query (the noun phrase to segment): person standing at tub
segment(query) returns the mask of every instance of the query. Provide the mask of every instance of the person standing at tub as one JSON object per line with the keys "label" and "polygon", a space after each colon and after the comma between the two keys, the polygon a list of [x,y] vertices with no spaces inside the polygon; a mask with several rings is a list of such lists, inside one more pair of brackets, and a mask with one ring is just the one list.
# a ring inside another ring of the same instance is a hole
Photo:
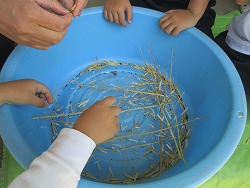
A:
{"label": "person standing at tub", "polygon": [[[88,0],[59,0],[60,4],[57,0],[0,0],[0,50],[1,48],[0,57],[0,70],[9,55],[14,48],[14,42],[27,46],[39,49],[47,49],[52,46],[60,42],[64,37],[67,32],[69,26],[72,22],[72,17],[80,16],[80,13],[87,4]],[[75,6],[74,10],[70,11],[74,4]],[[60,5],[63,4],[64,6]]]}
{"label": "person standing at tub", "polygon": [[240,5],[244,6],[243,12],[239,15],[234,17],[231,21],[229,25],[227,30],[221,33],[216,37],[215,38],[215,42],[221,47],[231,60],[235,66],[240,76],[244,86],[246,93],[250,93],[250,4],[249,0],[236,0],[236,3]]}
{"label": "person standing at tub", "polygon": [[[120,112],[120,108],[114,105],[115,98],[110,96],[98,101],[80,115],[72,129],[68,128],[63,128],[56,139],[49,148],[32,162],[29,168],[16,178],[7,188],[76,188],[82,171],[96,145],[105,141],[113,137],[118,131],[118,115]],[[34,80],[27,79],[25,80],[18,80],[4,83],[0,83],[0,105],[7,103],[11,104],[26,105],[26,104],[41,107],[46,107],[47,103],[52,104],[52,96],[50,90],[43,84]]]}
{"label": "person standing at tub", "polygon": [[174,36],[178,35],[181,31],[194,26],[211,38],[213,38],[212,30],[211,29],[214,23],[215,18],[216,14],[212,7],[216,4],[216,0],[107,0],[104,9],[104,16],[108,21],[116,23],[123,26],[127,26],[126,19],[129,24],[132,20],[132,9],[131,5],[136,6],[153,9],[158,11],[165,12],[165,15],[160,19],[159,24],[163,31]]}

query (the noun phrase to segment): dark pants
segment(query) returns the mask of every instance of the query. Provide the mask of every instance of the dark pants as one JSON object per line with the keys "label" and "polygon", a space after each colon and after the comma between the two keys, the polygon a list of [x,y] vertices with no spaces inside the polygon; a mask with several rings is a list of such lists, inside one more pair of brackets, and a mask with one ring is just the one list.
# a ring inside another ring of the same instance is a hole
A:
{"label": "dark pants", "polygon": [[1,70],[6,60],[14,48],[14,42],[4,36],[0,34],[0,70]]}
{"label": "dark pants", "polygon": [[221,47],[231,60],[235,66],[240,76],[244,86],[246,93],[249,94],[250,92],[250,55],[246,55],[238,52],[230,48],[225,41],[225,39],[227,35],[227,31],[225,31],[221,33],[214,39],[217,44]]}
{"label": "dark pants", "polygon": [[[155,10],[162,12],[165,12],[172,9],[187,9],[188,5],[188,1],[170,2],[158,0],[130,0],[132,6],[135,6],[147,8]],[[198,22],[195,27],[204,33],[208,36],[213,39],[212,29],[211,29],[214,24],[216,14],[214,10],[210,7],[208,7],[201,18]],[[216,3],[214,3],[210,5],[212,6]]]}

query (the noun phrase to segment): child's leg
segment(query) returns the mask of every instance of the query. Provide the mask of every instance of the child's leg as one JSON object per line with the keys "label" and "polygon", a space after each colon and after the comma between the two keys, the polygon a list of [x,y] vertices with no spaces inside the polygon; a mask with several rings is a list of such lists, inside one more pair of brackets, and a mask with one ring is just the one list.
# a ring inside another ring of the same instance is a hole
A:
{"label": "child's leg", "polygon": [[1,48],[0,57],[0,71],[6,60],[14,48],[14,42],[4,36],[0,34],[0,50]]}
{"label": "child's leg", "polygon": [[130,2],[132,6],[136,6],[146,8],[150,8],[150,7],[147,3],[147,1],[139,0],[130,0]]}
{"label": "child's leg", "polygon": [[188,2],[183,3],[182,1],[178,1],[174,2],[173,1],[167,2],[169,1],[150,0],[130,0],[132,6],[137,6],[151,9],[156,10],[161,12],[165,12],[172,9],[186,9],[188,5]]}
{"label": "child's leg", "polygon": [[225,41],[225,39],[227,35],[227,31],[221,33],[214,39],[215,41],[223,50],[228,56],[231,60],[236,68],[240,76],[244,86],[246,93],[250,93],[250,55],[246,55],[238,52],[230,48]]}

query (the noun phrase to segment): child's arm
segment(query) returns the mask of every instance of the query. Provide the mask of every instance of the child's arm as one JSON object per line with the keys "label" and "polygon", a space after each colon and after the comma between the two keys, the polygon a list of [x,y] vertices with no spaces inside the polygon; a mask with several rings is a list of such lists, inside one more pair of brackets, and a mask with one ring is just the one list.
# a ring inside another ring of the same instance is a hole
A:
{"label": "child's arm", "polygon": [[79,180],[82,169],[83,169],[96,145],[113,137],[117,132],[119,130],[118,125],[119,120],[117,116],[120,112],[120,108],[118,106],[114,106],[115,98],[113,97],[107,97],[101,101],[96,102],[93,106],[83,112],[77,120],[73,128],[73,129],[66,128],[62,129],[56,140],[53,143],[47,151],[33,161],[28,169],[14,180],[8,188],[35,188],[56,187],[65,188],[76,188]]}
{"label": "child's arm", "polygon": [[43,84],[34,80],[29,79],[25,79],[23,80],[19,80],[1,83],[0,84],[0,105],[5,103],[23,105],[27,104],[39,107],[46,107],[48,101],[48,103],[52,103],[52,96],[50,91],[48,87],[47,87]]}
{"label": "child's arm", "polygon": [[132,7],[129,0],[107,0],[105,5],[104,8],[104,17],[110,22],[114,22],[118,24],[119,25],[125,26],[127,25],[126,20],[125,14],[127,15],[127,19],[128,23],[131,23],[132,17]]}
{"label": "child's arm", "polygon": [[209,0],[190,0],[190,2],[188,6],[188,9],[196,19],[197,21],[198,22],[200,18],[201,18],[205,11],[209,2]]}
{"label": "child's arm", "polygon": [[250,3],[250,0],[235,0],[236,4],[241,5],[246,5],[249,1]]}
{"label": "child's arm", "polygon": [[190,0],[190,2],[187,9],[185,10],[180,9],[167,11],[165,16],[163,16],[160,20],[160,26],[162,30],[169,34],[171,34],[174,36],[178,35],[181,31],[191,27],[195,26],[204,13],[208,4],[209,0]]}

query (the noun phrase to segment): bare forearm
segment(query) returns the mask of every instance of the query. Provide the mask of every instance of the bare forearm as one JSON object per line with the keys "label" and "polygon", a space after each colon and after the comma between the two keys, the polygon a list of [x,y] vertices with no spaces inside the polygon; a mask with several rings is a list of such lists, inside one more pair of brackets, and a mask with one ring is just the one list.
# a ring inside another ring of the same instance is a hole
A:
{"label": "bare forearm", "polygon": [[245,5],[250,2],[250,0],[235,0],[236,4],[241,5]]}
{"label": "bare forearm", "polygon": [[8,90],[7,92],[8,88],[5,87],[5,83],[0,83],[0,105],[7,103],[8,99]]}
{"label": "bare forearm", "polygon": [[204,13],[207,7],[209,0],[190,0],[190,2],[188,6],[188,9],[193,15],[194,16],[198,19],[200,19]]}

